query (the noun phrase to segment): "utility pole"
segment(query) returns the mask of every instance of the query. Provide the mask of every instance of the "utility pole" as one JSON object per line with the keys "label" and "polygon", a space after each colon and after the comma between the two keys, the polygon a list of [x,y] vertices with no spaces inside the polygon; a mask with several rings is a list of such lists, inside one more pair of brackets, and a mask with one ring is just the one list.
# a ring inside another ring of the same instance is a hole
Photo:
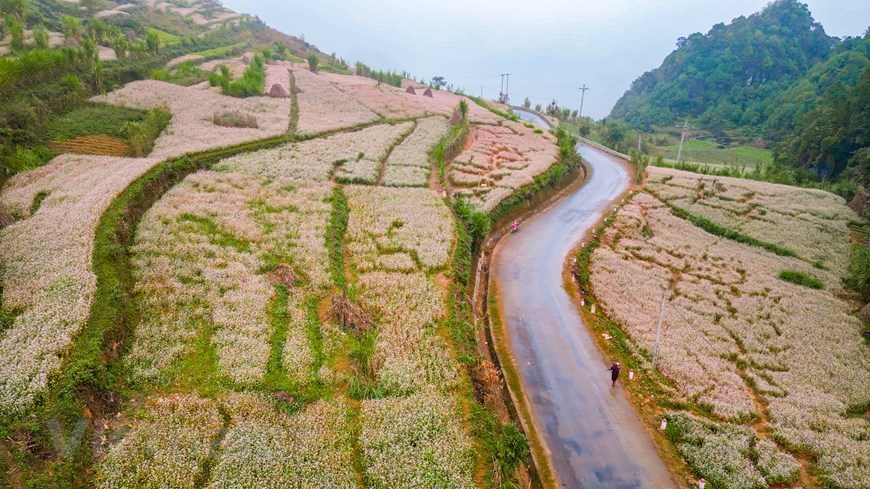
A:
{"label": "utility pole", "polygon": [[666,298],[667,289],[663,289],[660,307],[660,311],[659,315],[657,328],[653,352],[653,357],[652,364],[654,369],[657,363],[657,359],[659,346],[661,337],[661,332],[663,321],[663,317],[664,309]]}
{"label": "utility pole", "polygon": [[[512,73],[504,73],[499,75],[502,77],[502,85],[500,93],[499,101],[503,103],[507,103],[508,94],[509,86],[509,77]],[[507,82],[505,85],[505,77],[507,77]]]}
{"label": "utility pole", "polygon": [[578,114],[578,120],[582,121],[582,113],[584,102],[585,96],[585,92],[590,88],[585,85],[585,82],[582,86],[577,89],[581,91],[581,101],[580,108]]}
{"label": "utility pole", "polygon": [[687,136],[689,127],[688,124],[687,119],[685,119],[682,129],[680,144],[678,153],[677,158],[677,163],[681,162],[681,157],[686,136]]}

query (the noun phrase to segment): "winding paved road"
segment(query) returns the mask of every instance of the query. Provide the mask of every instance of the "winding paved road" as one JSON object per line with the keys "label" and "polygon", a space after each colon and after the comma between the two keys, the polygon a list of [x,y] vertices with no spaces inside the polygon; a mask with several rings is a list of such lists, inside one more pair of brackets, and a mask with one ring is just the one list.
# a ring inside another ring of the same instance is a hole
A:
{"label": "winding paved road", "polygon": [[530,402],[535,425],[542,434],[556,473],[563,486],[569,488],[675,488],[670,474],[620,386],[610,387],[609,362],[600,352],[571,299],[563,287],[562,272],[566,256],[600,218],[602,214],[629,186],[629,172],[614,157],[580,144],[577,148],[592,170],[591,177],[579,190],[523,224],[520,232],[503,238],[494,251],[491,276],[498,286],[502,301],[502,314],[509,337],[509,346],[517,363],[524,392]]}

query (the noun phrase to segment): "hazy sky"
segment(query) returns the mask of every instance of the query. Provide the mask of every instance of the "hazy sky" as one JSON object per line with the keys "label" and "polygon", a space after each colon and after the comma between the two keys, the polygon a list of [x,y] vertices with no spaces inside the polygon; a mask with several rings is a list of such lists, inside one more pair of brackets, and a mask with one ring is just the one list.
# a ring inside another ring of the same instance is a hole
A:
{"label": "hazy sky", "polygon": [[[555,98],[561,106],[580,107],[580,84],[588,84],[583,113],[598,118],[604,117],[637,76],[657,66],[675,47],[676,38],[696,32],[706,33],[714,24],[759,11],[769,0],[437,0],[423,2],[411,0],[223,0],[226,7],[260,17],[270,25],[289,34],[300,35],[326,53],[334,52],[352,63],[358,59],[375,68],[405,70],[418,78],[439,75],[470,93],[496,98],[502,81],[498,74],[510,72],[510,101],[519,105],[525,97],[543,105]],[[870,23],[870,2],[866,0],[808,0],[809,9],[830,36],[862,35]]]}

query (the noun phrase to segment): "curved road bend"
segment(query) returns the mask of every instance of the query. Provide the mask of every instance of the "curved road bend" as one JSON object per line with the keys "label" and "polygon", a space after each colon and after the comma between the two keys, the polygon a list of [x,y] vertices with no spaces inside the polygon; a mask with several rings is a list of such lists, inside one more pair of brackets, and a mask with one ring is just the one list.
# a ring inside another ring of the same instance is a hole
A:
{"label": "curved road bend", "polygon": [[585,145],[578,145],[579,152],[592,168],[591,179],[576,192],[523,224],[521,232],[503,238],[494,252],[491,274],[499,289],[502,301],[502,314],[509,337],[509,346],[517,364],[523,390],[530,403],[535,425],[542,434],[558,478],[566,488],[675,488],[673,479],[620,386],[611,387],[608,361],[597,348],[575,305],[563,287],[562,272],[566,256],[600,218],[604,212],[629,186],[629,172],[613,157]]}

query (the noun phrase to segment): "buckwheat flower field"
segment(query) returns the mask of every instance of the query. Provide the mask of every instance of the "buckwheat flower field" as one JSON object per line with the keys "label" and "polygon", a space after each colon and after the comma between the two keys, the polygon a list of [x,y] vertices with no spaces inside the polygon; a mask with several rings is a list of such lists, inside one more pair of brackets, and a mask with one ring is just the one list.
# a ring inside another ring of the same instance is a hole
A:
{"label": "buckwheat flower field", "polygon": [[465,100],[469,108],[468,118],[472,123],[489,124],[496,124],[504,121],[505,119],[487,110],[465,97],[461,97],[449,92],[438,90],[432,90],[432,97],[424,96],[422,90],[415,94],[409,94],[403,89],[380,83],[374,80],[364,77],[340,75],[329,73],[324,73],[320,75],[334,85],[337,89],[358,101],[372,111],[383,117],[397,119],[424,117],[434,115],[440,115],[450,117],[457,108],[461,100]]}
{"label": "buckwheat flower field", "polygon": [[303,69],[292,71],[298,93],[299,118],[296,128],[297,132],[304,134],[313,134],[346,127],[351,127],[379,119],[379,115],[371,111],[356,98],[341,91],[330,84],[326,74],[317,74]]}
{"label": "buckwheat flower field", "polygon": [[179,396],[157,400],[146,411],[144,419],[140,420],[121,442],[114,446],[99,466],[96,485],[102,489],[121,489],[135,487],[194,488],[202,467],[211,454],[213,440],[223,428],[223,421],[217,405],[212,401],[191,396]]}
{"label": "buckwheat flower field", "polygon": [[[846,224],[853,215],[836,197],[821,192],[739,180],[719,179],[651,167],[648,187],[670,204],[726,226],[739,226],[741,232],[759,240],[773,242],[797,251],[797,257],[779,256],[767,250],[712,235],[675,214],[666,203],[647,193],[639,193],[617,213],[615,221],[604,233],[590,265],[593,290],[610,317],[623,326],[633,342],[648,353],[652,348],[662,289],[667,289],[659,368],[688,400],[706,407],[728,428],[768,415],[774,439],[795,452],[807,451],[816,457],[823,477],[837,487],[857,488],[870,486],[870,444],[867,421],[845,414],[870,398],[870,355],[861,337],[862,322],[851,314],[854,307],[839,296],[841,263],[829,261],[824,269],[812,264],[824,258],[816,248],[829,245],[836,250],[850,242]],[[735,468],[746,481],[733,480],[733,487],[756,487],[752,481],[764,476],[770,484],[791,474],[794,464],[768,450],[754,472]],[[690,460],[714,474],[722,443],[712,442],[693,447]],[[825,288],[813,289],[779,279],[782,270],[798,271],[823,282]],[[757,412],[756,398],[766,406],[766,413]],[[747,208],[747,199],[758,203]]]}
{"label": "buckwheat flower field", "polygon": [[663,200],[692,214],[706,218],[723,226],[736,230],[760,240],[788,248],[809,262],[822,264],[841,274],[847,269],[849,255],[848,224],[858,217],[846,207],[843,199],[828,192],[726,177],[714,177],[649,166],[649,189]]}
{"label": "buckwheat flower field", "polygon": [[[290,100],[265,97],[236,98],[222,95],[209,90],[204,90],[153,80],[145,80],[131,83],[107,95],[95,97],[94,101],[140,109],[148,109],[163,106],[168,107],[173,116],[171,122],[155,142],[151,157],[164,159],[188,153],[230,146],[286,133],[289,124],[290,112]],[[213,115],[221,112],[237,112],[256,119],[258,128],[223,127],[212,123]]]}
{"label": "buckwheat flower field", "polygon": [[324,285],[328,279],[324,266],[327,261],[323,235],[330,208],[324,201],[330,192],[329,184],[310,184],[304,187],[283,180],[265,181],[258,177],[238,174],[204,171],[192,175],[172,190],[148,212],[140,225],[133,254],[139,277],[139,293],[146,313],[129,358],[133,370],[139,377],[156,378],[179,358],[189,353],[191,339],[211,330],[217,350],[219,371],[238,383],[252,383],[263,377],[269,354],[268,338],[271,327],[266,316],[268,304],[272,298],[272,287],[261,271],[268,257],[277,257],[303,269],[315,287]]}
{"label": "buckwheat flower field", "polygon": [[429,152],[447,132],[449,128],[447,120],[442,117],[431,117],[419,120],[413,132],[408,137],[392,150],[386,164],[384,179],[384,184],[390,186],[397,186],[426,187],[431,171],[431,165],[429,159]]}
{"label": "buckwheat flower field", "polygon": [[[391,124],[381,124],[350,132],[345,132],[327,137],[292,143],[273,149],[243,154],[220,161],[216,168],[223,171],[238,172],[270,178],[288,178],[304,181],[325,181],[330,179],[334,172],[346,177],[350,174],[343,166],[357,162],[367,162],[373,168],[386,158],[389,151],[411,128],[411,123]],[[369,171],[367,181],[376,180],[378,175]]]}
{"label": "buckwheat flower field", "polygon": [[454,160],[450,167],[450,180],[456,187],[455,194],[468,196],[472,204],[480,210],[487,212],[495,208],[502,200],[521,187],[533,182],[534,177],[544,172],[556,162],[558,156],[554,138],[548,134],[537,134],[523,125],[505,120],[501,125],[479,125],[473,126],[466,149]]}
{"label": "buckwheat flower field", "polygon": [[116,196],[134,180],[156,164],[158,160],[71,155],[61,155],[44,167],[12,177],[0,191],[0,202],[21,219],[0,231],[0,280],[4,310],[22,310],[10,328],[0,332],[0,413],[21,411],[31,405],[46,388],[50,379],[61,367],[63,357],[88,318],[96,283],[92,268],[94,234],[100,218]]}
{"label": "buckwheat flower field", "polygon": [[[454,281],[458,234],[450,192],[427,188],[435,180],[430,153],[448,133],[464,99],[474,128],[468,154],[490,152],[484,162],[469,156],[456,166],[481,169],[458,190],[475,194],[479,208],[491,208],[555,162],[556,147],[550,135],[538,135],[461,96],[438,90],[412,93],[363,77],[311,72],[304,64],[279,61],[266,65],[265,88],[273,97],[232,98],[202,84],[190,87],[152,80],[137,81],[89,101],[139,109],[166,107],[173,116],[147,159],[62,155],[46,166],[10,177],[0,191],[4,228],[0,229],[0,416],[25,422],[54,411],[86,412],[98,448],[76,476],[85,485],[102,488],[413,487],[469,488],[487,484],[491,453],[479,434],[478,406],[464,344],[455,343],[466,324],[453,320],[460,291]],[[152,1],[152,8],[185,16],[188,26],[221,23],[229,15],[221,10],[208,20],[200,6]],[[251,55],[202,63],[205,72],[226,64],[238,78],[249,64]],[[232,112],[257,121],[254,128],[216,126],[215,114]],[[80,338],[94,343],[95,358],[79,359]],[[119,295],[124,305],[92,303],[105,293]],[[197,62],[217,54],[187,54],[169,63]],[[111,264],[95,269],[92,260],[108,253]],[[0,467],[6,463],[7,439],[0,440]],[[61,459],[39,461],[50,471]],[[61,375],[68,364],[77,377]],[[97,407],[82,398],[93,393]]]}
{"label": "buckwheat flower field", "polygon": [[411,487],[438,487],[467,488],[474,487],[472,455],[472,439],[457,425],[458,407],[454,403],[434,392],[428,391],[405,398],[395,398],[365,401],[362,407],[363,428],[360,434],[360,446],[368,480],[373,488]]}

